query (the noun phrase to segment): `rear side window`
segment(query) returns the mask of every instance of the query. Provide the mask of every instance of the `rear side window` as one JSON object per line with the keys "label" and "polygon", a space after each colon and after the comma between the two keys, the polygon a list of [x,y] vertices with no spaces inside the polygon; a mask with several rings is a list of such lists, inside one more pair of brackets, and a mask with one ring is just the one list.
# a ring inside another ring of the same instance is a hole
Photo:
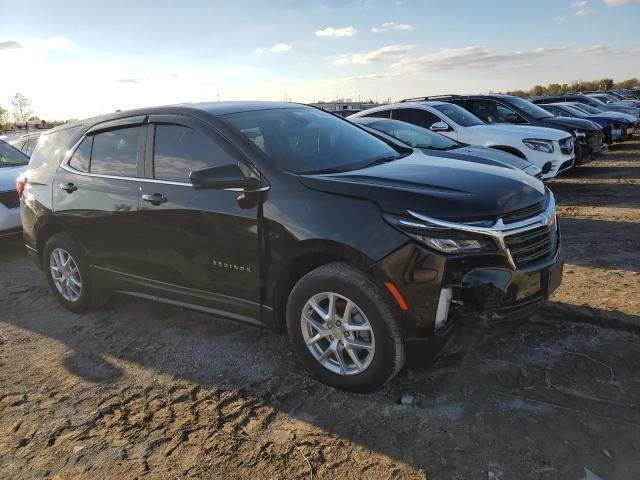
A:
{"label": "rear side window", "polygon": [[59,166],[63,159],[67,150],[71,147],[80,126],[77,126],[41,135],[35,149],[32,154],[29,163],[29,167],[35,169],[41,167],[46,170],[50,169],[54,170]]}
{"label": "rear side window", "polygon": [[393,111],[393,118],[397,120],[409,123],[425,128],[430,128],[432,125],[440,120],[437,116],[425,110],[407,108],[409,109],[397,109]]}
{"label": "rear side window", "polygon": [[237,162],[224,148],[211,138],[203,133],[187,127],[178,125],[166,125],[160,124],[155,126],[154,153],[154,178],[161,180],[189,183],[189,173],[209,167],[226,165]]}
{"label": "rear side window", "polygon": [[137,177],[137,155],[140,131],[140,127],[134,127],[130,128],[125,128],[94,134],[90,165],[90,172],[96,174],[132,177]]}
{"label": "rear side window", "polygon": [[388,119],[391,117],[390,112],[391,114],[391,110],[381,110],[375,112],[364,115],[361,115],[361,117],[369,117],[384,118]]}
{"label": "rear side window", "polygon": [[37,138],[33,138],[29,140],[27,144],[25,153],[30,157],[33,152],[37,144],[39,139]]}
{"label": "rear side window", "polygon": [[69,161],[69,165],[76,170],[83,172],[89,172],[90,161],[93,137],[89,136],[84,139],[78,147]]}

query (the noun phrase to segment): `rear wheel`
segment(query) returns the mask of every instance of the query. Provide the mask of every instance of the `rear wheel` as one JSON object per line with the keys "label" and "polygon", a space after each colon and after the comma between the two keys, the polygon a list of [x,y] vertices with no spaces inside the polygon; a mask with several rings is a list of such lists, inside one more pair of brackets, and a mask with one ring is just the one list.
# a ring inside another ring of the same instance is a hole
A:
{"label": "rear wheel", "polygon": [[364,392],[372,391],[380,387],[398,373],[405,360],[405,354],[403,340],[391,309],[379,288],[363,273],[345,263],[334,263],[319,268],[304,276],[296,285],[290,295],[287,308],[287,324],[289,336],[296,352],[307,368],[323,382],[341,389]]}
{"label": "rear wheel", "polygon": [[85,312],[91,308],[103,304],[106,299],[105,293],[96,287],[91,276],[87,261],[81,251],[68,233],[59,233],[52,236],[45,245],[43,255],[43,266],[51,289],[58,302],[66,308],[77,313]]}

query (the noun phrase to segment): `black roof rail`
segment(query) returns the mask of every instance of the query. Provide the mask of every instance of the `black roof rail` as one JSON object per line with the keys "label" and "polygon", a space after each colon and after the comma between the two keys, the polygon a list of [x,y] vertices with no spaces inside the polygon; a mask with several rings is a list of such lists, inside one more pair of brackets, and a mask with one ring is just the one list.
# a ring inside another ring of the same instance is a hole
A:
{"label": "black roof rail", "polygon": [[419,97],[409,98],[401,100],[400,103],[407,102],[420,101],[424,101],[437,100],[445,98],[458,98],[462,97],[461,95],[451,94],[446,94],[444,95],[427,96]]}

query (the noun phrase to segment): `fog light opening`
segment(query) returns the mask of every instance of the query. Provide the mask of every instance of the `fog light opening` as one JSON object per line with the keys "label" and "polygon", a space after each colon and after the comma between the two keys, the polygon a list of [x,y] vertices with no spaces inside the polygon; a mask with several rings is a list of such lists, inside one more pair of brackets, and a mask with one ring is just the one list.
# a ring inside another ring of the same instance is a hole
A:
{"label": "fog light opening", "polygon": [[542,173],[545,174],[549,172],[552,168],[552,162],[547,162],[543,165],[542,169]]}
{"label": "fog light opening", "polygon": [[451,288],[445,288],[441,290],[440,294],[436,313],[435,326],[436,331],[443,327],[446,323],[448,317],[450,305],[453,297],[453,293]]}

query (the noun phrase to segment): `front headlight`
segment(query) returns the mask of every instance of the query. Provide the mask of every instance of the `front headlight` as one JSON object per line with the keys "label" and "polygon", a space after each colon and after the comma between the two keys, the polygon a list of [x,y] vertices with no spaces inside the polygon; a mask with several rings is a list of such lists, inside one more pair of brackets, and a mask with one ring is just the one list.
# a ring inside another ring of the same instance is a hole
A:
{"label": "front headlight", "polygon": [[574,136],[578,139],[585,139],[586,137],[586,132],[582,130],[575,130],[574,132]]}
{"label": "front headlight", "polygon": [[540,139],[524,139],[523,142],[527,147],[534,150],[541,151],[547,153],[552,153],[554,150],[553,142],[548,140]]}
{"label": "front headlight", "polygon": [[387,222],[420,243],[430,248],[446,254],[454,254],[488,252],[497,251],[496,243],[489,237],[475,233],[437,227],[415,220],[385,213],[384,217]]}

